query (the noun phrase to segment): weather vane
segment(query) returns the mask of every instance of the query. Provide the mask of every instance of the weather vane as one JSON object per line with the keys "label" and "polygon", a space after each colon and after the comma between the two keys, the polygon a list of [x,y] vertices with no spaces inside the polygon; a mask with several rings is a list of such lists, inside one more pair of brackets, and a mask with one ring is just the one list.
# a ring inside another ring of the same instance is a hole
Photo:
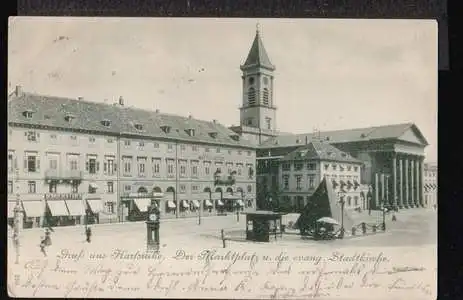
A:
{"label": "weather vane", "polygon": [[259,31],[260,27],[259,29],[260,25],[258,21],[256,24],[256,32],[259,33]]}

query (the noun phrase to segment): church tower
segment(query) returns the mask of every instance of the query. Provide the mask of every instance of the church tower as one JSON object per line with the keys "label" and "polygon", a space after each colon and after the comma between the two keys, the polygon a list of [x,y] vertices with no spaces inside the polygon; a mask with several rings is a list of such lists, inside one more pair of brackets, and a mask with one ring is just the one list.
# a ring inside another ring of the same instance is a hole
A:
{"label": "church tower", "polygon": [[240,133],[246,138],[259,144],[270,137],[275,136],[276,124],[276,109],[273,96],[274,84],[274,76],[275,66],[271,63],[262,41],[259,28],[257,28],[255,37],[245,63],[240,66],[242,73],[242,105],[240,108]]}

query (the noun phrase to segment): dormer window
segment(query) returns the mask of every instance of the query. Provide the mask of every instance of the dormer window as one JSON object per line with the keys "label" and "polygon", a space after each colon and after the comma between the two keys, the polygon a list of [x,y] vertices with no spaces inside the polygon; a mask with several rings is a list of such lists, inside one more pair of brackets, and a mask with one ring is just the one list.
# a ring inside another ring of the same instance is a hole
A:
{"label": "dormer window", "polygon": [[101,124],[106,127],[110,127],[111,125],[111,121],[106,119],[104,120],[103,121],[102,119]]}
{"label": "dormer window", "polygon": [[138,123],[134,124],[135,129],[139,130],[139,131],[143,130],[143,125]]}
{"label": "dormer window", "polygon": [[72,122],[75,117],[73,114],[67,113],[65,116],[65,120],[68,122]]}
{"label": "dormer window", "polygon": [[166,133],[170,133],[171,129],[171,127],[166,125],[165,126],[161,126],[161,129]]}
{"label": "dormer window", "polygon": [[230,136],[234,141],[239,141],[239,135],[235,134]]}
{"label": "dormer window", "polygon": [[194,135],[195,137],[195,130],[193,129],[187,129],[185,130],[188,135],[193,137]]}
{"label": "dormer window", "polygon": [[23,116],[28,119],[31,119],[33,114],[33,111],[31,110],[27,110],[23,112]]}
{"label": "dormer window", "polygon": [[217,132],[210,132],[209,134],[212,138],[216,138],[217,136]]}

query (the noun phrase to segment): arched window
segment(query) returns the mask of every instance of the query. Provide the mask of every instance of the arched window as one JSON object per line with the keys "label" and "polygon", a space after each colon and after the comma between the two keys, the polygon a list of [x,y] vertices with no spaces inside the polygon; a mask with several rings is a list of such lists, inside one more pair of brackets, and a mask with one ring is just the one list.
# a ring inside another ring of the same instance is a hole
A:
{"label": "arched window", "polygon": [[218,188],[215,189],[215,192],[220,192],[221,194],[222,190],[219,186]]}
{"label": "arched window", "polygon": [[249,106],[255,106],[256,104],[256,94],[255,89],[251,87],[250,89],[249,87],[248,94],[248,102]]}
{"label": "arched window", "polygon": [[210,194],[211,190],[209,187],[208,188],[207,186],[204,190],[204,192],[209,192]]}
{"label": "arched window", "polygon": [[269,105],[269,90],[266,88],[264,88],[263,93],[263,104],[265,105]]}
{"label": "arched window", "polygon": [[160,187],[154,187],[153,190],[154,193],[162,193],[162,191]]}
{"label": "arched window", "polygon": [[144,194],[148,193],[147,189],[145,187],[141,187],[138,189],[138,193],[143,194]]}
{"label": "arched window", "polygon": [[233,194],[233,189],[230,187],[228,187],[226,191],[228,193]]}
{"label": "arched window", "polygon": [[166,190],[166,192],[170,192],[175,193],[175,189],[172,187],[168,187]]}

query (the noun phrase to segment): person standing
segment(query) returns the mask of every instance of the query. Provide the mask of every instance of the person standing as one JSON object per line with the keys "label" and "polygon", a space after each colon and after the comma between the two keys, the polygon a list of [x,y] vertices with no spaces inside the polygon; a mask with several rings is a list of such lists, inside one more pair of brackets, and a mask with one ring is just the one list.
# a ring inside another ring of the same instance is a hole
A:
{"label": "person standing", "polygon": [[87,227],[86,230],[86,242],[90,243],[91,241],[92,231],[90,227]]}

